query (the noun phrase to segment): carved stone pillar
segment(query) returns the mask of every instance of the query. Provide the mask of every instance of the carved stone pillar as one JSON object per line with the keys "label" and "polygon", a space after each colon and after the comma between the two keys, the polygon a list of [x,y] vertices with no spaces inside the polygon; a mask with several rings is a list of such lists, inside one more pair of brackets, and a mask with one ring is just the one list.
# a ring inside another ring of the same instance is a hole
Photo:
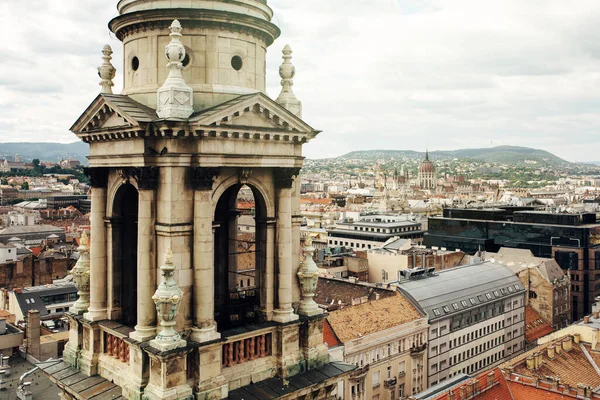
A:
{"label": "carved stone pillar", "polygon": [[277,308],[274,312],[273,320],[282,323],[293,321],[298,319],[298,315],[294,314],[292,306],[292,292],[293,280],[292,273],[293,269],[292,260],[293,245],[292,242],[292,192],[293,178],[299,174],[299,168],[278,168],[273,170],[273,176],[275,185],[277,189],[277,219],[276,232],[277,254],[277,263],[278,299]]}
{"label": "carved stone pillar", "polygon": [[[156,275],[155,224],[156,218],[155,213],[156,193],[159,171],[158,167],[143,167],[141,168],[129,168],[122,172],[128,176],[136,180],[139,194],[138,206],[137,277],[137,323],[134,331],[129,335],[134,339],[140,341],[146,341],[154,338],[156,331],[156,315],[155,306],[152,297],[156,289]],[[128,311],[122,309],[123,313]]]}
{"label": "carved stone pillar", "polygon": [[313,259],[313,255],[316,249],[312,246],[312,240],[310,235],[305,242],[304,250],[305,258],[297,274],[298,278],[300,282],[301,296],[300,304],[297,312],[301,315],[309,317],[324,313],[323,312],[314,300],[318,279],[318,268]]}
{"label": "carved stone pillar", "polygon": [[190,171],[192,186],[194,190],[194,214],[193,263],[194,277],[193,282],[194,326],[192,330],[191,339],[197,342],[202,343],[220,338],[214,319],[214,242],[212,225],[213,221],[213,208],[211,202],[211,194],[214,178],[219,175],[219,170],[215,168],[192,167]]}
{"label": "carved stone pillar", "polygon": [[106,230],[104,220],[106,216],[107,192],[108,168],[89,168],[84,171],[90,178],[92,190],[91,209],[91,233],[90,254],[91,258],[90,271],[90,303],[88,311],[83,317],[91,321],[96,321],[108,319],[107,312],[107,263],[106,240]]}
{"label": "carved stone pillar", "polygon": [[75,266],[71,271],[75,285],[78,290],[78,299],[70,309],[70,312],[80,315],[88,311],[89,306],[90,275],[90,266],[88,242],[88,237],[86,232],[83,232],[80,241],[80,245],[77,249],[79,253],[79,258]]}

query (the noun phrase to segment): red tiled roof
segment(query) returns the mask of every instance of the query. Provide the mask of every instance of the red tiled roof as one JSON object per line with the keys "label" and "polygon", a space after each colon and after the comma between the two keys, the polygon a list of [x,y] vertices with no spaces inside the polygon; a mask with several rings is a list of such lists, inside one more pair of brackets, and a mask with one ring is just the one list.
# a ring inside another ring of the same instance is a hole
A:
{"label": "red tiled roof", "polygon": [[341,346],[342,344],[338,339],[327,320],[324,321],[323,332],[323,340],[326,345],[330,348]]}
{"label": "red tiled roof", "polygon": [[533,342],[540,338],[549,334],[553,332],[553,328],[545,321],[541,317],[538,312],[530,306],[526,306],[526,340],[529,342]]}
{"label": "red tiled roof", "polygon": [[[515,400],[511,394],[506,381],[502,373],[499,368],[478,375],[475,379],[470,379],[466,381],[461,385],[455,388],[440,394],[432,400],[449,400],[449,395],[452,391],[455,395],[454,399],[461,399],[461,388],[464,387],[468,398],[479,400]],[[488,374],[493,373],[493,379],[488,385]],[[476,385],[475,395],[472,396],[474,387],[472,386]]]}
{"label": "red tiled roof", "polygon": [[514,382],[509,380],[507,383],[510,390],[515,400],[563,400],[568,397],[564,396],[562,393],[558,393],[547,390],[543,388],[539,388],[521,383]]}

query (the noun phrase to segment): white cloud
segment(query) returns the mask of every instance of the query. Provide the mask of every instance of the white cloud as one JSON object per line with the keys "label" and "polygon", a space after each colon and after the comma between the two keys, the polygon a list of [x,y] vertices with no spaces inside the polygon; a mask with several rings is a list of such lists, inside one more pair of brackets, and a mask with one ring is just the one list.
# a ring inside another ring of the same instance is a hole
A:
{"label": "white cloud", "polygon": [[[524,1],[520,0],[302,0],[269,0],[283,35],[268,51],[268,93],[275,98],[279,91],[278,67],[281,62],[281,50],[287,42],[293,47],[297,75],[294,90],[304,104],[304,116],[307,122],[324,133],[305,148],[308,157],[335,156],[347,151],[372,148],[407,149],[446,149],[507,144],[544,148],[572,161],[598,159],[594,151],[600,137],[600,30],[600,4],[595,0],[568,2],[557,0]],[[115,49],[114,63],[120,71],[121,43],[110,34],[106,23],[116,15],[116,0],[2,0],[0,4],[0,15],[4,16],[0,31],[4,39],[0,68],[0,141],[33,140],[74,141],[74,136],[67,130],[98,92],[96,68],[100,62],[100,49],[107,42]],[[116,91],[122,78],[118,74]]]}

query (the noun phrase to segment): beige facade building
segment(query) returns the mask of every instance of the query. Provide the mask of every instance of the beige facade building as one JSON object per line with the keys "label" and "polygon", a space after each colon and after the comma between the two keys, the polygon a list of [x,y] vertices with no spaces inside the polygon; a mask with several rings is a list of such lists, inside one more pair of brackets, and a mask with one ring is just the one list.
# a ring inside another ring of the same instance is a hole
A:
{"label": "beige facade building", "polygon": [[[72,372],[85,375],[105,389],[99,398],[115,395],[135,400],[244,398],[248,400],[264,398],[261,391],[274,391],[276,398],[326,399],[352,366],[330,362],[322,335],[324,315],[312,298],[317,278],[317,267],[300,257],[299,171],[303,164],[302,146],[320,133],[301,120],[301,104],[291,91],[294,74],[289,45],[285,47],[280,71],[283,89],[276,102],[265,95],[265,50],[279,35],[279,29],[271,22],[273,13],[265,0],[123,0],[118,3],[119,15],[110,22],[110,29],[124,43],[124,93],[111,94],[115,73],[108,45],[103,50],[103,64],[99,69],[102,91],[71,128],[74,133],[90,146],[89,169],[92,190],[91,235],[90,250],[82,237],[79,262],[72,271],[81,296],[70,311],[70,339],[64,354],[65,363],[42,368],[61,387],[63,399],[88,399],[87,379],[72,385],[60,379]],[[238,218],[237,197],[243,186],[251,190],[255,204],[255,274],[252,289],[240,294],[237,249]],[[315,252],[308,241],[305,254]],[[303,383],[289,386],[288,379]]]}
{"label": "beige facade building", "polygon": [[526,305],[532,307],[556,331],[569,325],[571,313],[570,300],[570,276],[564,273],[558,264],[554,259],[550,259],[535,257],[529,250],[521,249],[501,248],[498,253],[485,253],[486,259],[505,265],[513,271],[519,278],[527,291],[526,300]]}
{"label": "beige facade building", "polygon": [[423,391],[426,387],[427,334],[428,328],[426,315],[413,306],[404,296],[397,294],[393,296],[348,307],[329,313],[326,324],[332,333],[327,344],[331,351],[346,362],[358,366],[346,380],[343,387],[343,393],[337,393],[345,399],[360,400],[394,400]]}

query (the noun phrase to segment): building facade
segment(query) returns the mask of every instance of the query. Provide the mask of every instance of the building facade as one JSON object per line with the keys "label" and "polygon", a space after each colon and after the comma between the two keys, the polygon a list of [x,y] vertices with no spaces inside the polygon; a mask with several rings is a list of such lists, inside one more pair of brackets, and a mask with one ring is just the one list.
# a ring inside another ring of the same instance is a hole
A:
{"label": "building facade", "polygon": [[[266,49],[281,33],[271,21],[274,15],[265,0],[125,0],[118,2],[119,15],[108,24],[124,45],[124,93],[111,94],[115,70],[111,63],[112,50],[105,46],[100,71],[102,91],[72,127],[72,131],[90,146],[88,173],[91,179],[91,260],[87,261],[87,242],[82,240],[79,263],[74,269],[81,299],[70,309],[71,336],[64,353],[65,364],[60,366],[106,382],[106,388],[128,399],[180,399],[263,398],[256,390],[274,391],[277,398],[328,398],[339,380],[355,367],[330,361],[322,336],[324,315],[308,293],[316,287],[316,266],[306,261],[300,267],[300,182],[296,178],[303,163],[302,146],[320,133],[301,120],[301,105],[291,90],[295,73],[289,46],[283,49],[282,91],[276,102],[265,95]],[[255,200],[255,275],[252,289],[239,294],[237,251],[238,194],[243,187],[249,188]],[[78,385],[67,385],[48,369],[51,379],[60,386],[63,398],[87,398]],[[286,380],[296,379],[303,384],[290,386]],[[315,251],[308,242],[305,252]]]}
{"label": "building facade", "polygon": [[397,294],[390,297],[344,308],[330,313],[326,322],[334,335],[331,343],[327,343],[330,348],[343,346],[343,361],[358,366],[347,379],[344,385],[343,399],[370,400],[375,398],[381,400],[394,400],[423,391],[426,387],[427,334],[428,328],[426,315],[413,306],[404,296]]}
{"label": "building facade", "polygon": [[535,257],[554,258],[566,274],[570,274],[571,286],[571,320],[576,321],[590,311],[594,298],[600,294],[600,274],[595,272],[600,268],[600,224],[596,223],[596,215],[591,213],[560,213],[540,212],[529,209],[516,209],[508,207],[489,209],[445,209],[442,217],[429,217],[428,231],[424,236],[424,245],[459,249],[472,254],[478,251],[496,252],[502,247],[529,249]]}
{"label": "building facade", "polygon": [[328,242],[330,247],[339,246],[344,246],[363,251],[382,246],[389,240],[396,237],[404,239],[409,239],[419,244],[422,242],[423,234],[422,224],[412,219],[408,216],[374,215],[362,215],[355,219],[345,219],[336,223],[333,229],[328,229]]}
{"label": "building facade", "polygon": [[431,274],[424,270],[411,270],[405,274],[406,280],[399,283],[400,290],[417,303],[429,316],[428,354],[428,386],[435,385],[459,374],[474,374],[497,365],[523,352],[525,348],[525,289],[518,278],[509,269],[501,265],[487,262],[480,264],[458,267]]}

